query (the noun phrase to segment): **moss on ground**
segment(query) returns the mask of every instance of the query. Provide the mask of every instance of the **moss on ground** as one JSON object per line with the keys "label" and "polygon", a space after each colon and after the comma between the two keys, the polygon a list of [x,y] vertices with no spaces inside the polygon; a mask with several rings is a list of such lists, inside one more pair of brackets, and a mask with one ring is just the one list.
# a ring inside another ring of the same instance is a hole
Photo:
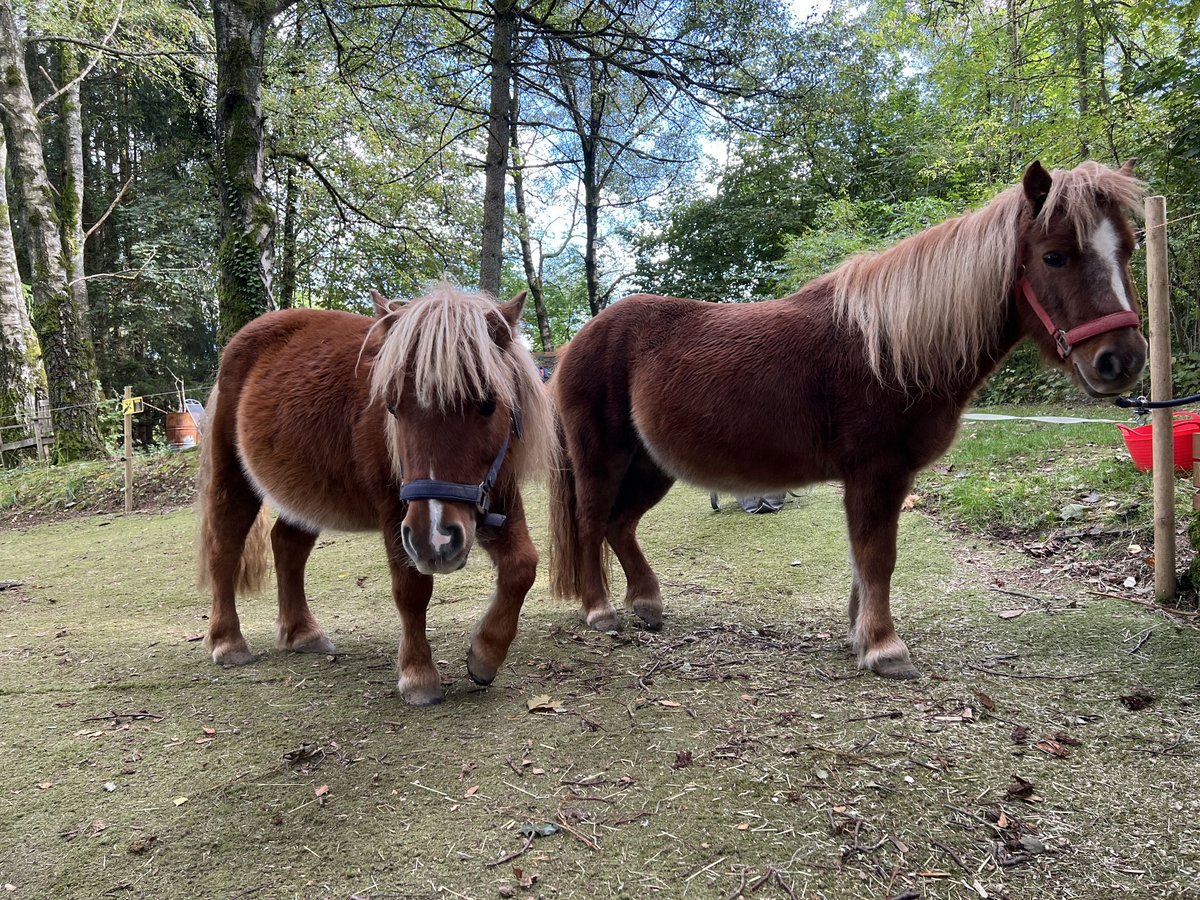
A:
{"label": "moss on ground", "polygon": [[[987,589],[1004,561],[911,513],[904,515],[894,610],[925,679],[897,684],[859,673],[844,641],[847,549],[837,491],[825,487],[774,516],[710,511],[704,494],[680,487],[648,517],[642,533],[662,577],[668,618],[657,635],[631,627],[616,637],[587,631],[574,609],[550,603],[542,571],[508,661],[492,688],[477,689],[465,675],[464,648],[490,588],[491,570],[478,553],[464,572],[438,580],[430,616],[431,639],[447,684],[447,703],[430,710],[407,709],[393,693],[396,626],[378,535],[326,535],[314,554],[308,577],[315,612],[341,650],[337,658],[285,655],[271,649],[273,598],[244,599],[238,606],[258,663],[238,671],[214,668],[200,643],[207,603],[192,589],[192,512],[91,517],[0,534],[0,574],[23,584],[0,591],[0,877],[12,897],[497,897],[502,887],[521,897],[892,897],[911,889],[922,897],[1184,897],[1200,891],[1200,853],[1190,836],[1199,810],[1197,637],[1134,606],[1073,591],[1032,604]],[[544,547],[544,496],[533,495],[534,540]],[[1140,687],[1156,699],[1134,712],[1118,699]],[[524,838],[522,826],[554,823],[551,835]],[[1032,783],[1025,798],[1009,793],[1014,774]],[[538,695],[561,711],[529,712]]]}

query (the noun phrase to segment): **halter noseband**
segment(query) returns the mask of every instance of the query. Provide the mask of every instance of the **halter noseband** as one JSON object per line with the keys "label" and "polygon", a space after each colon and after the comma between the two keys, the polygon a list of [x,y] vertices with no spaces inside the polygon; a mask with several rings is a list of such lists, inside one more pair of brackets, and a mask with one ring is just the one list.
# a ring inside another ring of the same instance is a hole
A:
{"label": "halter noseband", "polygon": [[1123,310],[1099,316],[1069,330],[1059,328],[1038,300],[1032,286],[1024,276],[1025,266],[1019,262],[1018,271],[1022,273],[1015,283],[1014,289],[1030,306],[1054,341],[1060,359],[1066,360],[1078,343],[1098,335],[1128,327],[1140,328],[1141,322],[1140,315],[1132,310]]}
{"label": "halter noseband", "polygon": [[[415,500],[441,500],[471,504],[477,509],[478,524],[485,527],[500,528],[506,520],[506,515],[490,512],[490,493],[507,454],[512,436],[522,438],[522,426],[520,410],[515,407],[512,412],[512,427],[507,433],[483,481],[477,485],[432,479],[418,479],[401,485],[399,496],[404,503]],[[389,404],[387,410],[395,416],[395,409]]]}

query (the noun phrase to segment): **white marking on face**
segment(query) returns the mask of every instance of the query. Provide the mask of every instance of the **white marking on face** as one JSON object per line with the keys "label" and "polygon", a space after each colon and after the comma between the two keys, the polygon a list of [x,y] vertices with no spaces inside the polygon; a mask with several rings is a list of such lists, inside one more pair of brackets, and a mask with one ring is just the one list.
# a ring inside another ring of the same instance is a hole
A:
{"label": "white marking on face", "polygon": [[1110,220],[1104,219],[1092,234],[1090,243],[1094,253],[1108,269],[1113,293],[1124,310],[1132,310],[1132,306],[1125,290],[1118,258],[1119,238],[1115,228]]}
{"label": "white marking on face", "polygon": [[[429,540],[431,548],[436,552],[452,541],[452,535],[442,532],[441,525],[444,507],[442,501],[436,500],[429,500]],[[429,480],[436,480],[436,475],[431,467],[429,475]]]}

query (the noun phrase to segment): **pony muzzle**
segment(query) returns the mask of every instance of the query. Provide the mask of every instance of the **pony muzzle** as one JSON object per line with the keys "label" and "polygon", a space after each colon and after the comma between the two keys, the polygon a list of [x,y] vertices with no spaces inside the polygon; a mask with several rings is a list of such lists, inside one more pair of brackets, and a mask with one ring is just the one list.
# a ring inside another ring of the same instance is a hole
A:
{"label": "pony muzzle", "polygon": [[1140,331],[1128,329],[1118,332],[1114,332],[1093,341],[1095,347],[1079,346],[1066,361],[1073,367],[1078,382],[1085,392],[1096,398],[1108,398],[1124,392],[1132,387],[1140,380],[1146,363],[1147,343]]}
{"label": "pony muzzle", "polygon": [[456,508],[460,504],[445,504],[439,500],[411,501],[401,527],[401,538],[404,549],[416,569],[425,575],[446,574],[457,571],[464,567],[474,543],[475,527],[473,511],[466,507]]}

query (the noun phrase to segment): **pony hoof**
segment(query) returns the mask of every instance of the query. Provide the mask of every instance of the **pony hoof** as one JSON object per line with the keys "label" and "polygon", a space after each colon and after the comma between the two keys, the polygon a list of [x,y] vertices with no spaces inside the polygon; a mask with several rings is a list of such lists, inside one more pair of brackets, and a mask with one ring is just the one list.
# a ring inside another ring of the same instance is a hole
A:
{"label": "pony hoof", "polygon": [[411,678],[401,677],[397,686],[398,691],[406,704],[414,706],[423,707],[436,705],[442,703],[444,698],[439,675],[434,671],[432,679],[426,678]]}
{"label": "pony hoof", "polygon": [[467,672],[472,681],[478,685],[487,686],[493,682],[496,676],[497,671],[497,667],[486,665],[480,662],[473,650],[469,652],[467,662]]}
{"label": "pony hoof", "polygon": [[661,629],[663,622],[663,610],[661,601],[635,601],[632,605],[635,613],[643,623],[646,628],[651,631],[657,631]]}
{"label": "pony hoof", "polygon": [[336,654],[336,647],[323,633],[318,632],[305,638],[298,640],[287,641],[281,638],[277,642],[277,648],[292,652],[318,654]]}
{"label": "pony hoof", "polygon": [[586,617],[586,623],[592,629],[603,632],[622,631],[622,621],[616,610],[609,606],[608,608],[588,613]]}
{"label": "pony hoof", "polygon": [[213,647],[212,656],[214,663],[223,667],[241,667],[252,663],[255,658],[244,639],[221,646]]}
{"label": "pony hoof", "polygon": [[913,680],[921,677],[919,670],[907,659],[888,658],[875,660],[869,667],[871,671],[884,678],[895,680]]}

